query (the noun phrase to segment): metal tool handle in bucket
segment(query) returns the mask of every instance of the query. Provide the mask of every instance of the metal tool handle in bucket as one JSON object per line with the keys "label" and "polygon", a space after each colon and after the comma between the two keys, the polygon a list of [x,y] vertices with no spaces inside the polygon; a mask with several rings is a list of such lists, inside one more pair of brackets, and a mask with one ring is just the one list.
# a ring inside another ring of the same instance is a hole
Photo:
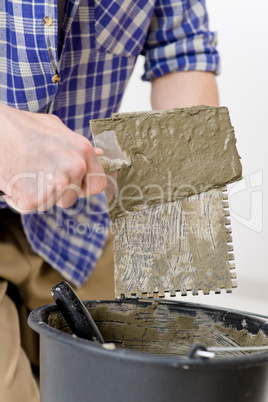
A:
{"label": "metal tool handle in bucket", "polygon": [[193,358],[202,358],[211,359],[215,357],[217,353],[236,352],[268,352],[268,346],[242,346],[220,347],[207,347],[203,345],[199,344],[195,344],[190,350],[188,354],[188,357]]}

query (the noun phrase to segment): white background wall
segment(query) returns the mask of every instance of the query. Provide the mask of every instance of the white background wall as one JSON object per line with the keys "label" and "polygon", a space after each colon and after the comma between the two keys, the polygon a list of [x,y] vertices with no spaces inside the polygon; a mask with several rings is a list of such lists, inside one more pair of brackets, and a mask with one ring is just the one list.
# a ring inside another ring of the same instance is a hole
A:
{"label": "white background wall", "polygon": [[[237,147],[242,158],[243,172],[243,180],[228,187],[229,191],[229,199],[233,233],[233,239],[238,286],[230,295],[223,291],[221,295],[205,295],[183,297],[183,301],[188,301],[229,307],[268,315],[268,208],[267,201],[268,179],[268,160],[267,156],[268,140],[268,26],[268,0],[207,0],[211,29],[218,32],[218,47],[222,60],[221,64],[222,68],[221,74],[217,79],[220,96],[220,104],[228,107],[237,138]],[[142,82],[140,78],[143,71],[143,58],[140,56],[121,106],[121,112],[150,110],[150,84]],[[181,299],[181,295],[176,298]]]}

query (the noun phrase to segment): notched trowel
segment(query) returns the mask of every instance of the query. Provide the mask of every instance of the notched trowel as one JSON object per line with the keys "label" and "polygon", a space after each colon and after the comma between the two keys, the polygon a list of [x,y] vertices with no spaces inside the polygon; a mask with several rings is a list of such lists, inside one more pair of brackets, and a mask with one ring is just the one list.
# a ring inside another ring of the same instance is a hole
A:
{"label": "notched trowel", "polygon": [[232,242],[226,185],[242,178],[242,168],[236,146],[236,142],[227,107],[200,107],[136,113],[114,114],[110,119],[91,120],[91,129],[97,146],[102,147],[101,142],[112,141],[111,152],[117,147],[120,153],[114,157],[131,162],[131,167],[124,164],[118,173],[116,193],[108,204],[109,213],[114,222],[115,293],[116,297],[146,296],[151,297],[156,296],[163,297],[167,291],[174,297],[177,291],[186,296],[188,290],[195,294],[202,290],[206,295],[211,291],[218,293],[223,289],[230,293],[236,285],[232,249]]}

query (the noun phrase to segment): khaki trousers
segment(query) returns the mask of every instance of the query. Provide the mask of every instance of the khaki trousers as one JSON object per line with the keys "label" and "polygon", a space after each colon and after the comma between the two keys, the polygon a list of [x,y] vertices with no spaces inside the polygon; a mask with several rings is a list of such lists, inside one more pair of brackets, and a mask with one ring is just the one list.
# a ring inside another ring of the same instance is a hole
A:
{"label": "khaki trousers", "polygon": [[[47,264],[44,260],[32,251],[24,234],[20,221],[20,216],[8,210],[0,210],[0,402],[36,402],[40,401],[38,388],[32,372],[31,364],[37,366],[39,365],[38,335],[27,326],[27,316],[30,311],[42,305],[54,302],[50,294],[51,287],[65,279]],[[113,238],[110,234],[105,248],[96,268],[85,285],[78,289],[74,288],[79,297],[83,300],[114,299],[113,250]]]}

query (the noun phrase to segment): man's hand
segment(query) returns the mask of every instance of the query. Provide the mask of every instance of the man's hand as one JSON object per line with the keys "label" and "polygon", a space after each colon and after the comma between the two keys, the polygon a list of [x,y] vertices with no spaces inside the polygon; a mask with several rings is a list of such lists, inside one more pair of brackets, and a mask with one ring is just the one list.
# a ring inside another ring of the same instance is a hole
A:
{"label": "man's hand", "polygon": [[0,104],[0,142],[0,189],[5,192],[4,198],[9,205],[20,213],[28,213],[34,210],[44,211],[55,205],[66,208],[72,205],[78,197],[84,197],[101,192],[106,188],[107,180],[102,167],[96,155],[101,154],[101,150],[95,150],[89,141],[84,137],[68,129],[56,116],[22,111]]}

